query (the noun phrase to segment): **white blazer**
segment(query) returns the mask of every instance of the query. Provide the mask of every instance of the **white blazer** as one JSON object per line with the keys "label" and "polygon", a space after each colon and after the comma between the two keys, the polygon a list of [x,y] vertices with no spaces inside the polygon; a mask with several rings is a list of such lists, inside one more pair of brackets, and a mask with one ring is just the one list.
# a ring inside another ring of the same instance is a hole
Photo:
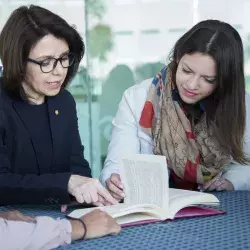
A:
{"label": "white blazer", "polygon": [[[111,139],[108,149],[108,153],[100,178],[100,180],[104,186],[106,181],[114,173],[119,173],[119,167],[118,162],[120,157],[124,155],[135,154],[153,154],[153,142],[152,138],[142,131],[139,125],[142,110],[146,100],[147,95],[152,79],[148,79],[129,88],[124,93],[123,97],[119,105],[117,114],[113,120],[113,127]],[[235,190],[250,190],[250,165],[241,165],[237,163],[233,163],[229,166],[229,170],[224,174],[224,178],[228,179],[234,186]],[[248,156],[250,154],[250,95],[246,93],[247,126],[245,136],[245,150]]]}

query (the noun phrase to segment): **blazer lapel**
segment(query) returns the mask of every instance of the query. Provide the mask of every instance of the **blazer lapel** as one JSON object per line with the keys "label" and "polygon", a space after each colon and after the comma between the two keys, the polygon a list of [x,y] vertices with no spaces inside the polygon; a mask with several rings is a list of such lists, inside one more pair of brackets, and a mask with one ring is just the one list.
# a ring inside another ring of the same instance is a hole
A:
{"label": "blazer lapel", "polygon": [[37,165],[39,168],[39,164],[37,156],[36,151],[34,144],[34,141],[33,141],[28,129],[28,127],[25,121],[26,120],[22,118],[26,116],[26,110],[25,105],[21,102],[23,101],[11,101],[13,107],[23,124],[24,125],[23,128],[19,128],[22,129],[22,134],[27,137],[30,141],[36,157]]}
{"label": "blazer lapel", "polygon": [[29,136],[31,138],[30,134],[28,132],[27,125],[25,121],[26,120],[22,118],[25,117],[26,113],[26,111],[25,107],[21,101],[13,101],[13,107],[16,111],[16,112],[23,123],[26,129],[25,130]]}

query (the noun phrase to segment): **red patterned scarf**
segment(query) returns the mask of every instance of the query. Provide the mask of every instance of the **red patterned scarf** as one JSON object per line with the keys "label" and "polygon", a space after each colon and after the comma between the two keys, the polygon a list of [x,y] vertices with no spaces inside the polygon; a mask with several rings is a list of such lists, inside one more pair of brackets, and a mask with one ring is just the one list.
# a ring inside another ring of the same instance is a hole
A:
{"label": "red patterned scarf", "polygon": [[178,93],[170,79],[167,68],[164,68],[154,79],[150,87],[146,101],[140,119],[140,125],[143,131],[153,137],[154,141],[154,146],[153,150],[154,154],[166,156],[168,166],[171,171],[172,177],[175,182],[179,187],[189,189],[195,189],[198,184],[203,184],[215,176],[219,171],[230,163],[231,158],[213,135],[210,127],[208,128],[206,120],[206,111],[202,114],[199,121],[195,124],[192,121],[192,119],[188,119],[187,114],[183,108]]}

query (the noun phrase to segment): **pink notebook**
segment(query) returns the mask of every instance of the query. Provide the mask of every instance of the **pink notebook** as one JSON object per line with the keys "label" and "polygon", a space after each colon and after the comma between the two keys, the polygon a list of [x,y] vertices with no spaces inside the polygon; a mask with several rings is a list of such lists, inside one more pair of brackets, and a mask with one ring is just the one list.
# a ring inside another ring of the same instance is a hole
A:
{"label": "pink notebook", "polygon": [[[205,216],[209,216],[225,214],[227,212],[225,211],[212,208],[195,206],[191,206],[193,207],[187,207],[180,210],[176,215],[174,219],[188,218]],[[170,220],[163,221],[157,220],[144,220],[142,221],[135,222],[124,224],[123,224],[120,226],[124,228],[126,227],[142,225],[151,223],[160,222],[166,222]]]}

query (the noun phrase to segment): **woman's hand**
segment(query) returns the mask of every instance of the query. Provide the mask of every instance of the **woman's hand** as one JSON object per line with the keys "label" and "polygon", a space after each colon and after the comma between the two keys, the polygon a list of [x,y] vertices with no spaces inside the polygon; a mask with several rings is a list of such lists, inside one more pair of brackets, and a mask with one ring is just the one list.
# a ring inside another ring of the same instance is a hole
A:
{"label": "woman's hand", "polygon": [[121,228],[116,222],[113,218],[106,213],[100,210],[95,210],[80,218],[84,223],[86,227],[86,233],[82,224],[82,223],[76,220],[70,220],[72,227],[72,240],[76,240],[81,239],[84,234],[85,234],[84,240],[85,239],[89,239],[101,237],[111,234],[113,235],[119,233],[121,230]]}
{"label": "woman's hand", "polygon": [[123,191],[123,185],[121,181],[120,176],[119,174],[112,174],[111,176],[106,182],[107,187],[112,196],[118,201],[120,201],[125,197],[125,193]]}
{"label": "woman's hand", "polygon": [[29,222],[34,222],[35,220],[36,219],[30,216],[27,216],[16,210],[12,210],[14,211],[1,212],[0,214],[0,218],[2,218],[6,220],[20,221]]}
{"label": "woman's hand", "polygon": [[110,205],[114,205],[118,203],[111,195],[102,185],[99,181],[98,179],[90,178],[77,175],[71,175],[68,185],[68,192],[75,197],[78,203],[83,203],[92,204],[96,206]]}
{"label": "woman's hand", "polygon": [[230,191],[234,190],[234,187],[232,183],[228,180],[223,177],[224,176],[217,175],[212,179],[204,184],[203,187],[200,187],[205,191],[223,191],[225,190]]}

